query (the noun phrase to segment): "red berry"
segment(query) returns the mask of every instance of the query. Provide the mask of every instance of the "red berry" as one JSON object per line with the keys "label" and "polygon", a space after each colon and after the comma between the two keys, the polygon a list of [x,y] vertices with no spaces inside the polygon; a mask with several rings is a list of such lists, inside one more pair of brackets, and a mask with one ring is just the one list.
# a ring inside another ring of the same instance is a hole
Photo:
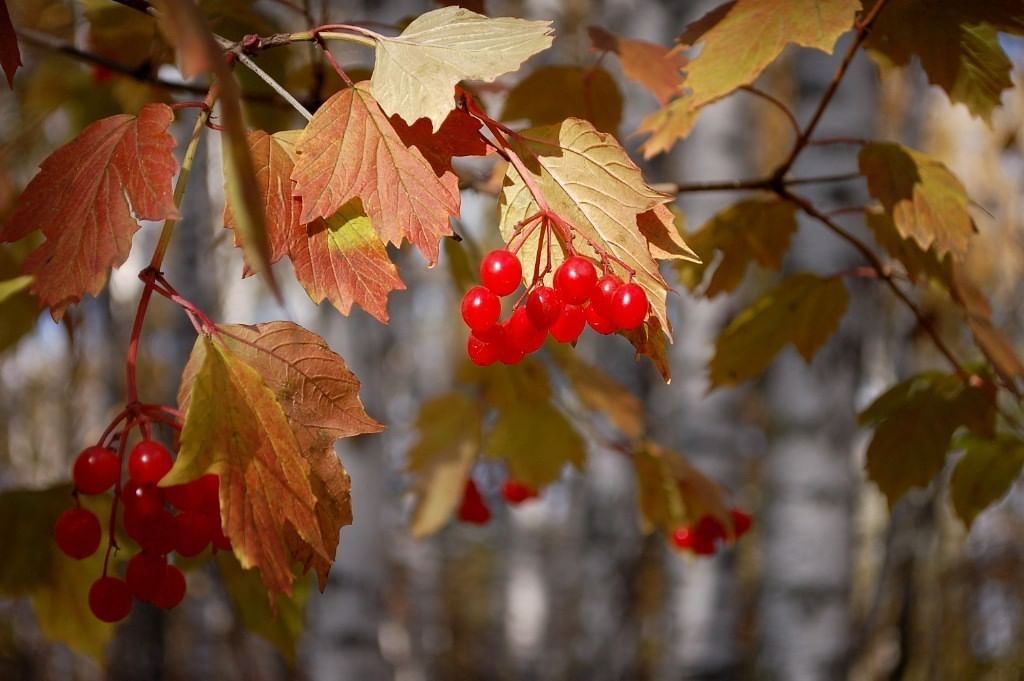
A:
{"label": "red berry", "polygon": [[566,343],[571,343],[576,341],[584,329],[586,321],[584,309],[578,305],[567,303],[563,307],[560,315],[558,319],[550,329],[550,333],[553,338],[559,342]]}
{"label": "red berry", "polygon": [[219,516],[216,516],[215,533],[212,540],[212,545],[215,550],[228,551],[232,549],[231,541],[225,534],[220,524]]}
{"label": "red berry", "polygon": [[538,329],[547,330],[556,322],[561,314],[564,304],[559,294],[552,288],[545,286],[540,286],[531,291],[526,302],[526,313],[533,325]]}
{"label": "red berry", "polygon": [[97,446],[91,446],[82,451],[77,457],[73,466],[73,478],[75,486],[79,492],[89,495],[99,494],[110,488],[117,482],[120,469],[120,462],[118,457],[111,449]]}
{"label": "red berry", "polygon": [[500,362],[506,365],[514,365],[521,361],[526,354],[523,350],[513,346],[510,342],[504,341],[498,347],[498,358]]}
{"label": "red berry", "polygon": [[121,500],[125,507],[126,514],[130,512],[141,518],[155,513],[163,508],[163,498],[162,491],[153,485],[147,484],[130,483],[121,491]]}
{"label": "red berry", "polygon": [[215,532],[215,524],[219,523],[219,516],[216,520],[209,514],[196,511],[183,511],[174,517],[174,550],[181,555],[187,557],[192,557],[201,553],[212,540]]}
{"label": "red berry", "polygon": [[606,274],[599,279],[591,296],[590,303],[600,315],[611,320],[612,300],[615,293],[623,284],[622,280],[613,274]]}
{"label": "red berry", "polygon": [[513,480],[507,480],[503,485],[501,491],[503,497],[509,504],[519,504],[529,499],[538,497],[538,492],[533,488],[521,482]]}
{"label": "red berry", "polygon": [[100,544],[102,532],[100,523],[96,516],[89,510],[77,507],[68,509],[61,514],[54,527],[54,540],[62,552],[72,558],[83,559],[95,553]]}
{"label": "red berry", "polygon": [[507,296],[517,289],[522,277],[522,270],[521,265],[517,257],[509,251],[503,249],[492,251],[485,256],[480,266],[480,280],[483,285],[498,296]]}
{"label": "red berry", "polygon": [[527,354],[538,350],[543,344],[546,337],[546,330],[537,328],[531,321],[525,309],[521,307],[514,311],[508,321],[506,329],[506,342],[513,348]]}
{"label": "red berry", "polygon": [[610,320],[604,317],[594,308],[592,304],[588,304],[585,310],[586,321],[594,331],[602,335],[608,335],[616,331],[616,325]]}
{"label": "red berry", "polygon": [[132,597],[128,585],[123,581],[114,577],[104,576],[96,580],[92,585],[89,592],[88,599],[90,609],[97,619],[110,623],[122,620],[130,613],[132,606]]}
{"label": "red berry", "polygon": [[590,296],[596,284],[597,274],[594,265],[587,259],[580,256],[569,256],[556,271],[554,277],[554,284],[555,288],[566,302],[579,304],[585,302]]}
{"label": "red berry", "polygon": [[180,569],[173,565],[167,565],[163,578],[152,600],[157,607],[166,610],[172,609],[182,602],[186,592],[186,580]]}
{"label": "red berry", "polygon": [[468,479],[466,483],[462,500],[458,512],[458,518],[463,522],[481,525],[485,524],[489,521],[491,514],[477,487],[472,479]]}
{"label": "red berry", "polygon": [[501,304],[497,295],[487,288],[480,286],[475,286],[466,292],[462,300],[461,307],[462,318],[468,327],[474,331],[482,331],[488,329],[496,324],[501,312]]}
{"label": "red berry", "polygon": [[499,346],[505,341],[506,332],[506,324],[495,324],[495,325],[483,331],[473,332],[476,337],[482,341]]}
{"label": "red berry", "polygon": [[138,517],[130,511],[126,511],[124,524],[126,532],[145,550],[151,553],[162,555],[169,553],[175,549],[176,538],[174,517],[164,509],[160,509],[153,513],[142,517]]}
{"label": "red berry", "polygon": [[131,481],[140,484],[157,483],[173,468],[173,460],[170,454],[162,444],[151,440],[144,440],[134,447],[128,457],[128,469]]}
{"label": "red berry", "polygon": [[621,286],[612,297],[610,319],[618,328],[630,330],[638,328],[646,319],[648,312],[648,298],[642,287],[635,283],[629,283]]}
{"label": "red berry", "polygon": [[695,539],[694,534],[688,526],[682,526],[675,529],[671,535],[671,539],[674,545],[679,549],[684,550],[693,548],[694,540]]}
{"label": "red berry", "polygon": [[695,538],[694,549],[696,553],[703,555],[714,553],[717,542],[726,538],[726,531],[722,522],[715,517],[710,515],[703,515],[694,527]]}
{"label": "red berry", "polygon": [[166,572],[167,564],[164,556],[152,554],[145,552],[140,552],[131,558],[127,563],[125,580],[132,594],[136,599],[149,602],[155,598]]}
{"label": "red berry", "polygon": [[716,550],[716,545],[714,541],[707,537],[694,532],[694,535],[691,548],[695,554],[704,556],[713,555]]}
{"label": "red berry", "polygon": [[467,341],[467,354],[471,361],[478,366],[489,366],[498,360],[500,352],[500,346],[495,343],[491,343],[481,340],[475,333],[470,335]]}
{"label": "red berry", "polygon": [[753,520],[750,514],[739,508],[734,508],[729,511],[734,533],[736,538],[740,538],[748,532],[752,526]]}
{"label": "red berry", "polygon": [[215,512],[219,507],[219,477],[215,474],[206,474],[198,479],[178,485],[162,488],[162,492],[167,501],[180,510]]}

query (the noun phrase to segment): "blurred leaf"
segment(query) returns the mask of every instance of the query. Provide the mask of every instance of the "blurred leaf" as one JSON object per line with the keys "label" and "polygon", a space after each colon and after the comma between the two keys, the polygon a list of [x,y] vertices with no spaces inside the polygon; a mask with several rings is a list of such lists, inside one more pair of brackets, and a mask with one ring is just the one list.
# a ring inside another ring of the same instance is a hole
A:
{"label": "blurred leaf", "polygon": [[943,468],[953,435],[962,425],[984,438],[993,436],[995,417],[995,399],[992,391],[966,385],[956,376],[933,371],[913,376],[889,389],[859,415],[860,424],[875,428],[866,456],[866,466],[869,478],[877,484],[886,497],[891,508],[911,487],[925,487]]}
{"label": "blurred leaf", "polygon": [[643,441],[633,453],[632,459],[635,470],[639,505],[645,533],[656,529],[669,534],[679,527],[695,524],[702,516],[710,515],[719,519],[728,532],[732,525],[722,488],[716,483],[702,474],[682,457],[650,441]]}
{"label": "blurred leaf", "polygon": [[645,159],[649,159],[659,154],[669,151],[677,141],[685,138],[689,135],[697,121],[699,109],[690,109],[692,97],[684,96],[672,100],[668,104],[648,115],[642,120],[636,132],[637,135],[649,135],[648,139],[641,145],[641,150]]}
{"label": "blurred leaf", "polygon": [[132,8],[104,0],[81,0],[85,17],[88,22],[88,41],[91,51],[130,67],[139,67],[149,60],[154,67],[173,59],[172,50],[163,39],[153,18]]}
{"label": "blurred leaf", "polygon": [[414,537],[422,537],[433,533],[445,525],[461,501],[466,481],[480,452],[482,420],[481,408],[477,403],[460,393],[448,393],[432,399],[422,405],[415,425],[420,437],[409,451],[407,469],[416,478],[413,485],[416,501],[412,514],[410,531]]}
{"label": "blurred leaf", "polygon": [[770,199],[748,199],[735,204],[721,211],[710,219],[700,230],[689,236],[690,243],[703,262],[699,265],[677,265],[680,281],[692,290],[696,290],[703,281],[705,273],[714,260],[716,251],[721,252],[721,258],[703,294],[706,298],[712,298],[720,293],[734,291],[742,281],[750,263],[755,261],[765,268],[777,271],[781,266],[783,258],[788,251],[791,239],[797,229],[796,208],[792,203]]}
{"label": "blurred leaf", "polygon": [[969,239],[974,230],[973,223],[967,211],[968,198],[960,180],[939,161],[924,154],[893,143],[873,142],[862,146],[859,156],[860,173],[866,178],[869,193],[881,202],[902,236],[906,238],[913,238],[922,249],[926,250],[933,245],[940,256],[949,251],[955,259],[962,259],[966,251]]}
{"label": "blurred leaf", "polygon": [[954,298],[962,305],[967,315],[968,323],[976,342],[997,372],[1014,392],[1018,392],[1018,380],[1024,377],[1024,365],[1008,337],[993,324],[992,310],[983,292],[975,285],[962,265],[954,264],[952,268]]}
{"label": "blurred leaf", "polygon": [[460,243],[453,239],[444,239],[442,243],[449,271],[457,289],[461,293],[478,284],[479,264],[471,259],[470,248],[464,243]]}
{"label": "blurred leaf", "polygon": [[22,63],[16,34],[6,4],[6,0],[0,0],[0,67],[4,71],[9,87],[13,88],[13,83],[15,72]]}
{"label": "blurred leaf", "polygon": [[532,126],[556,124],[571,116],[588,120],[600,131],[617,134],[622,114],[623,100],[617,84],[610,74],[603,69],[563,65],[551,65],[538,68],[525,77],[509,92],[500,117],[502,121],[528,120]]}
{"label": "blurred leaf", "polygon": [[967,434],[956,443],[966,451],[956,465],[950,483],[950,495],[957,514],[969,529],[978,514],[1008,493],[1024,467],[1024,443],[1016,436],[1001,434],[994,439],[985,439]]}
{"label": "blurred leaf", "polygon": [[70,485],[62,485],[44,490],[12,490],[0,494],[0,542],[9,549],[4,559],[0,564],[0,593],[9,596],[23,596],[33,589],[50,582],[57,550],[53,538],[54,526],[61,513],[73,505]]}
{"label": "blurred leaf", "polygon": [[570,464],[581,470],[585,459],[584,441],[565,417],[546,401],[542,402],[523,402],[507,406],[500,411],[498,418],[485,440],[484,450],[488,455],[505,461],[511,478],[537,489],[558,480],[566,464]]}
{"label": "blurred leaf", "polygon": [[272,607],[267,597],[267,591],[257,571],[243,569],[235,556],[229,552],[218,552],[216,559],[225,589],[241,623],[247,630],[264,638],[278,650],[291,666],[295,663],[297,645],[305,627],[305,609],[310,593],[310,580],[300,578],[296,579],[291,597],[277,599]]}
{"label": "blurred leaf", "polygon": [[41,312],[38,303],[27,290],[31,277],[27,275],[19,275],[24,258],[32,247],[37,243],[36,239],[28,238],[13,246],[0,247],[0,318],[3,322],[0,326],[0,353],[14,346],[21,337],[32,331]]}
{"label": "blurred leaf", "polygon": [[22,275],[10,279],[0,280],[0,306],[9,299],[26,290],[27,290],[33,279],[32,275]]}
{"label": "blurred leaf", "polygon": [[[917,57],[931,84],[941,87],[952,101],[965,104],[971,114],[984,120],[990,120],[993,109],[1000,104],[1002,92],[1012,86],[1011,74],[1012,64],[1001,46],[997,32],[1005,32],[1017,35],[1024,33],[1024,15],[1018,0],[987,0],[983,2],[935,2],[931,0],[905,0],[891,3],[882,10],[868,35],[866,45],[872,55],[884,70],[909,64],[912,57]],[[875,3],[870,0],[865,0],[866,10]]]}
{"label": "blurred leaf", "polygon": [[598,50],[615,52],[618,56],[624,72],[627,77],[643,85],[653,94],[663,106],[671,99],[679,93],[684,77],[682,71],[689,61],[677,51],[649,42],[620,37],[613,34],[600,27],[590,26],[588,30],[593,46]]}
{"label": "blurred leaf", "polygon": [[74,29],[74,13],[72,4],[62,0],[6,0],[6,4],[14,25],[18,28],[27,28],[40,31],[66,39],[71,39]]}
{"label": "blurred leaf", "polygon": [[804,273],[790,276],[737,315],[717,339],[714,355],[709,363],[711,388],[737,384],[762,372],[785,345],[791,343],[807,363],[836,329],[846,310],[849,297],[845,286],[839,278],[823,278],[813,274]]}
{"label": "blurred leaf", "polygon": [[568,380],[573,390],[585,406],[606,416],[610,422],[632,440],[640,438],[645,430],[645,416],[643,404],[638,398],[599,369],[585,362],[571,349],[559,344],[551,347],[552,355]]}
{"label": "blurred leaf", "polygon": [[902,237],[889,214],[876,210],[868,210],[866,214],[866,223],[878,244],[891,256],[903,264],[911,280],[915,282],[928,278],[941,282],[945,287],[951,287],[952,277],[951,259],[947,256],[939,257],[933,247],[923,250],[914,239]]}
{"label": "blurred leaf", "polygon": [[482,368],[465,361],[459,373],[459,381],[463,384],[477,387],[483,400],[490,406],[498,409],[513,408],[522,402],[547,402],[552,394],[546,369],[535,359],[528,356],[514,366],[498,364]]}
{"label": "blurred leaf", "polygon": [[649,358],[662,378],[667,384],[671,382],[671,368],[667,354],[667,348],[670,340],[656,317],[650,317],[645,323],[635,330],[624,330],[616,332],[627,339],[633,346],[636,352],[636,357],[645,356]]}

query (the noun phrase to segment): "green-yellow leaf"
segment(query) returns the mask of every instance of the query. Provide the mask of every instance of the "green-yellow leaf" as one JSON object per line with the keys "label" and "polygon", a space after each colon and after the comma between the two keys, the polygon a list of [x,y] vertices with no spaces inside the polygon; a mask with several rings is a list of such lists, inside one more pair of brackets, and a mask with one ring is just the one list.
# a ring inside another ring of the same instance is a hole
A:
{"label": "green-yellow leaf", "polygon": [[696,123],[699,115],[699,109],[691,109],[690,105],[692,100],[691,95],[676,98],[644,118],[637,130],[637,135],[649,135],[642,145],[641,150],[645,159],[649,159],[659,154],[667,152],[680,140],[685,138],[689,135]]}
{"label": "green-yellow leaf", "polygon": [[997,372],[1014,392],[1018,390],[1017,383],[1024,375],[1024,365],[1008,337],[994,325],[991,307],[984,294],[971,279],[964,267],[955,263],[952,267],[952,292],[955,300],[963,307],[971,330],[976,342]]}
{"label": "green-yellow leaf", "polygon": [[790,276],[737,315],[717,339],[714,355],[709,364],[711,388],[737,384],[758,374],[768,367],[774,357],[786,344],[791,343],[807,363],[836,329],[847,308],[849,297],[845,286],[839,278],[823,278],[813,274],[804,273]]}
{"label": "green-yellow leaf", "polygon": [[490,456],[504,460],[508,468],[510,477],[538,489],[557,480],[567,463],[582,469],[585,456],[584,441],[565,417],[547,402],[523,402],[503,409],[485,441],[484,449]]}
{"label": "green-yellow leaf", "polygon": [[1024,442],[1014,436],[1002,434],[991,440],[970,435],[962,438],[957,444],[965,449],[964,455],[957,463],[950,480],[950,496],[957,514],[969,528],[980,513],[1007,493],[1021,473],[1024,463]]}
{"label": "green-yellow leaf", "polygon": [[731,519],[725,502],[722,487],[702,474],[682,457],[661,447],[653,442],[646,441],[641,443],[633,453],[633,461],[636,477],[638,500],[644,532],[658,530],[669,534],[680,527],[694,524],[707,514],[718,518],[725,528],[732,528]]}
{"label": "green-yellow leaf", "polygon": [[951,287],[952,275],[951,259],[948,255],[940,258],[936,253],[934,248],[922,249],[915,240],[903,237],[899,232],[890,215],[878,210],[869,210],[866,214],[866,223],[878,244],[892,257],[902,263],[910,279],[915,282],[925,279],[933,279]]}
{"label": "green-yellow leaf", "polygon": [[552,65],[539,68],[520,81],[509,93],[502,111],[501,120],[510,121],[526,119],[534,126],[558,123],[570,116],[589,120],[600,131],[616,134],[621,120],[623,104],[622,96],[614,79],[604,69],[562,65]]}
{"label": "green-yellow leaf", "polygon": [[921,248],[926,250],[933,245],[939,256],[949,253],[956,259],[963,259],[974,227],[967,209],[969,201],[963,183],[939,161],[924,154],[897,144],[874,142],[863,146],[859,155],[860,173],[866,178],[869,192],[872,196],[880,201],[903,237],[914,239]]}
{"label": "green-yellow leaf", "polygon": [[376,62],[371,82],[371,91],[388,116],[396,114],[410,124],[422,117],[428,118],[436,130],[455,107],[454,88],[460,80],[479,80],[489,82],[501,75],[517,69],[526,59],[550,46],[553,34],[548,21],[529,21],[513,18],[489,18],[459,7],[444,7],[419,16],[397,37],[376,37]]}

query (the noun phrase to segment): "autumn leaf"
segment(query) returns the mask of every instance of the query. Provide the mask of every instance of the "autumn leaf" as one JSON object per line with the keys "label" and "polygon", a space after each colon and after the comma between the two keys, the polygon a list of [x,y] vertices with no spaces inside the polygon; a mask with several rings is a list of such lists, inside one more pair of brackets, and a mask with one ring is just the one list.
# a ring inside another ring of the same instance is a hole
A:
{"label": "autumn leaf", "polygon": [[1018,381],[1024,377],[1024,366],[1012,343],[1006,335],[994,325],[991,306],[982,292],[970,278],[964,267],[959,264],[952,264],[952,293],[954,298],[963,308],[966,314],[968,323],[976,342],[995,370],[1003,379],[1011,391],[1019,394]]}
{"label": "autumn leaf", "polygon": [[666,384],[671,382],[671,367],[668,357],[668,346],[671,340],[656,317],[651,317],[642,325],[638,328],[633,330],[622,330],[617,332],[632,344],[636,352],[637,358],[644,356],[648,357]]}
{"label": "autumn leaf", "polygon": [[485,440],[484,450],[489,456],[503,460],[506,464],[511,478],[538,489],[557,480],[567,463],[581,470],[585,457],[584,442],[565,416],[547,402],[523,402],[503,408]]}
{"label": "autumn leaf", "polygon": [[[652,305],[653,316],[667,329],[666,296],[668,285],[662,276],[645,237],[638,227],[638,216],[666,202],[669,198],[655,191],[645,183],[639,169],[612,136],[598,131],[587,121],[571,117],[560,124],[529,129],[512,138],[510,143],[523,162],[552,210],[612,255],[622,260],[636,271],[635,281],[644,288]],[[500,229],[506,240],[511,237],[520,221],[537,213],[538,207],[529,189],[514,166],[510,164],[505,178],[500,201]],[[532,263],[537,252],[539,236],[535,235],[526,240],[519,253],[524,263]],[[577,238],[574,245],[580,253],[596,258],[595,252],[583,239]],[[557,248],[553,251],[553,264],[557,267],[563,258]],[[523,271],[532,272],[532,267],[526,266]]]}
{"label": "autumn leaf", "polygon": [[580,359],[577,353],[563,346],[559,345],[552,348],[552,355],[582,404],[593,411],[604,414],[610,423],[620,430],[627,438],[634,440],[641,437],[645,428],[645,417],[643,404],[637,397],[598,368]]}
{"label": "autumn leaf", "polygon": [[732,528],[732,522],[725,503],[723,490],[718,484],[701,473],[682,457],[650,441],[644,441],[634,450],[632,458],[636,476],[638,503],[645,533],[656,529],[668,534],[681,527],[694,524],[704,516],[709,515],[718,518],[725,528]]}
{"label": "autumn leaf", "polygon": [[617,36],[600,27],[592,26],[587,28],[593,45],[598,50],[614,52],[618,55],[625,75],[648,89],[664,107],[671,99],[679,94],[683,80],[682,70],[689,62],[678,50],[674,50],[649,42]]}
{"label": "autumn leaf", "polygon": [[416,499],[410,523],[411,534],[415,537],[423,537],[433,533],[445,525],[460,503],[467,480],[481,449],[482,410],[475,401],[460,393],[448,393],[429,400],[421,406],[415,428],[419,435],[418,440],[409,451],[406,469],[414,478],[413,487]]}
{"label": "autumn leaf", "polygon": [[926,250],[933,245],[939,255],[949,252],[957,259],[962,259],[974,229],[973,223],[967,211],[968,198],[961,182],[941,162],[924,154],[893,143],[872,142],[863,146],[859,155],[860,173],[866,178],[869,192],[872,196],[880,201],[903,237],[913,238],[922,249]]}
{"label": "autumn leaf", "polygon": [[673,100],[666,105],[645,117],[637,130],[637,134],[649,136],[641,146],[641,150],[645,159],[649,159],[659,154],[667,152],[674,146],[676,142],[688,136],[696,123],[699,115],[699,110],[690,108],[691,97],[683,96]]}
{"label": "autumn leaf", "polygon": [[891,216],[879,210],[867,210],[866,215],[866,223],[878,244],[891,256],[903,264],[910,279],[915,282],[929,278],[933,279],[950,288],[952,280],[952,270],[951,259],[947,256],[940,257],[936,254],[934,246],[923,250],[914,239],[902,237]]}
{"label": "autumn leaf", "polygon": [[913,487],[924,487],[943,469],[953,434],[962,426],[983,437],[993,436],[995,412],[994,394],[990,391],[965,385],[958,377],[937,372],[928,372],[911,377],[888,390],[859,415],[860,424],[875,428],[866,456],[866,468],[870,479],[878,485],[891,506]]}
{"label": "autumn leaf", "polygon": [[8,246],[0,248],[0,317],[4,322],[0,327],[0,353],[15,345],[19,339],[32,330],[40,313],[38,306],[28,290],[33,279],[32,275],[19,275],[24,257],[28,250],[22,246],[29,246],[30,238],[12,247]]}
{"label": "autumn leaf", "polygon": [[1024,467],[1024,442],[1014,436],[1002,434],[990,439],[967,434],[958,441],[957,445],[966,451],[957,463],[950,480],[950,496],[957,514],[969,529],[977,515],[1008,493]]}
{"label": "autumn leaf", "polygon": [[454,87],[460,80],[479,80],[489,82],[501,75],[517,69],[526,59],[550,46],[553,32],[548,21],[529,21],[513,18],[491,18],[457,7],[446,7],[425,13],[411,22],[398,37],[376,36],[376,60],[370,87],[374,97],[388,116],[396,114],[409,123],[423,117],[429,119],[432,129],[438,128],[455,106]]}
{"label": "autumn leaf", "polygon": [[505,121],[526,120],[534,126],[558,123],[570,116],[589,120],[597,130],[617,134],[622,115],[623,99],[615,80],[604,69],[562,65],[549,65],[537,69],[524,78],[508,93],[500,118]]}
{"label": "autumn leaf", "polygon": [[[998,31],[1018,35],[1024,34],[1024,20],[1019,2],[1015,0],[990,0],[986,2],[933,2],[929,0],[906,0],[889,4],[878,14],[865,45],[884,71],[909,64],[913,57],[917,57],[931,84],[942,88],[952,102],[963,103],[972,115],[988,121],[994,108],[1000,104],[1002,92],[1012,86],[1012,64],[1000,43]],[[865,1],[866,9],[875,3]]]}
{"label": "autumn leaf", "polygon": [[31,290],[59,321],[68,305],[78,302],[84,294],[97,295],[105,284],[110,266],[119,266],[126,260],[139,219],[160,220],[177,216],[172,197],[171,181],[178,167],[173,155],[174,138],[166,131],[173,120],[173,111],[164,104],[150,104],[134,116],[122,114],[98,120],[42,162],[41,169],[26,188],[8,222],[0,230],[0,241],[15,242],[38,228],[47,239],[28,257],[23,270],[35,276]]}
{"label": "autumn leaf", "polygon": [[16,34],[6,4],[6,0],[0,0],[0,66],[3,70],[10,88],[13,89],[13,80],[16,70],[22,64]]}
{"label": "autumn leaf", "polygon": [[701,264],[701,258],[686,242],[681,235],[684,230],[685,216],[676,208],[663,204],[638,215],[637,224],[639,231],[648,242],[648,248],[652,256],[658,261],[675,261],[678,267],[684,267],[683,262]]}
{"label": "autumn leaf", "polygon": [[694,110],[723,97],[742,86],[751,84],[769,64],[775,60],[789,44],[831,52],[837,39],[853,27],[856,12],[860,10],[860,0],[735,0],[713,10],[689,26],[678,41],[685,46],[701,46],[701,50],[689,63],[685,85],[692,93],[688,103],[689,109]]}
{"label": "autumn leaf", "polygon": [[784,346],[791,343],[807,363],[836,329],[847,308],[849,297],[845,286],[839,278],[823,278],[813,274],[804,273],[790,276],[737,315],[716,340],[714,355],[709,364],[711,388],[737,384],[762,372]]}
{"label": "autumn leaf", "polygon": [[434,170],[418,149],[407,147],[363,84],[335,93],[318,111],[302,133],[295,150],[294,193],[302,199],[301,223],[309,223],[318,218],[329,218],[353,198],[360,198],[367,214],[382,240],[399,246],[405,237],[421,251],[431,264],[437,261],[440,237],[452,234],[448,218],[459,214],[459,193],[436,176]]}
{"label": "autumn leaf", "polygon": [[756,262],[767,269],[778,270],[789,247],[792,236],[797,231],[796,208],[792,203],[771,199],[748,199],[732,205],[713,216],[700,230],[689,236],[691,245],[699,255],[703,264],[676,267],[681,281],[694,291],[699,287],[707,270],[715,260],[716,252],[721,255],[713,274],[703,293],[705,297],[712,298],[721,293],[734,291],[741,282],[750,264]]}
{"label": "autumn leaf", "polygon": [[452,157],[484,156],[494,152],[494,149],[480,133],[482,123],[463,109],[452,110],[438,130],[433,132],[428,119],[418,119],[411,126],[398,116],[393,116],[389,119],[395,131],[407,147],[416,148],[430,165],[439,179],[454,194],[459,191],[459,179],[452,167]]}

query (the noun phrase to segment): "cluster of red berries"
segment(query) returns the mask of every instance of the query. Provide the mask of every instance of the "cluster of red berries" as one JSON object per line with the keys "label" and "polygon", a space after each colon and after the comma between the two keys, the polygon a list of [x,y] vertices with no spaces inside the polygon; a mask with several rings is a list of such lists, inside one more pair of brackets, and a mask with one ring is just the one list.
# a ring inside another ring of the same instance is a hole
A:
{"label": "cluster of red berries", "polygon": [[[466,523],[480,525],[486,524],[491,519],[491,511],[472,478],[466,482],[462,499],[456,515],[459,520]],[[513,480],[508,480],[502,485],[501,493],[506,502],[511,505],[517,505],[531,499],[537,498],[539,494],[537,490],[521,482]]]}
{"label": "cluster of red berries", "polygon": [[480,266],[480,284],[465,293],[461,306],[463,320],[471,331],[467,344],[467,355],[476,365],[485,366],[496,363],[514,364],[541,347],[549,333],[557,342],[574,343],[587,325],[603,336],[617,331],[635,329],[642,325],[648,314],[648,298],[642,287],[633,282],[625,283],[614,274],[607,273],[600,277],[592,261],[577,255],[570,256],[555,270],[552,287],[543,285],[538,276],[523,299],[517,302],[509,318],[501,323],[501,298],[512,294],[519,286],[522,276],[522,267],[517,255],[501,248],[487,254]]}
{"label": "cluster of red berries", "polygon": [[[144,439],[131,450],[127,463],[129,482],[120,487],[121,462],[114,450],[99,446],[88,447],[74,461],[73,474],[76,494],[99,495],[113,488],[123,508],[122,522],[125,533],[139,544],[141,550],[128,561],[124,579],[104,574],[93,583],[89,593],[89,606],[95,617],[106,622],[120,621],[130,613],[133,598],[167,609],[176,607],[185,596],[186,580],[178,567],[167,562],[168,555],[175,552],[184,557],[196,556],[212,543],[215,550],[228,550],[231,546],[220,525],[219,482],[217,475],[207,475],[185,484],[162,488],[156,485],[173,467],[172,455],[158,442]],[[66,511],[58,518],[55,528],[55,541],[62,552],[75,559],[83,559],[94,554],[100,546],[102,535],[100,522],[90,510],[77,506]],[[178,512],[172,513],[166,505],[173,506]]]}
{"label": "cluster of red berries", "polygon": [[[729,539],[726,530],[720,519],[710,515],[703,515],[694,526],[683,526],[676,529],[673,533],[671,538],[674,545],[681,550],[692,550],[695,554],[705,556],[714,554],[720,545],[725,543]],[[746,512],[738,508],[732,508],[729,513],[733,529],[734,538],[738,540],[749,531],[753,523],[752,517]]]}

